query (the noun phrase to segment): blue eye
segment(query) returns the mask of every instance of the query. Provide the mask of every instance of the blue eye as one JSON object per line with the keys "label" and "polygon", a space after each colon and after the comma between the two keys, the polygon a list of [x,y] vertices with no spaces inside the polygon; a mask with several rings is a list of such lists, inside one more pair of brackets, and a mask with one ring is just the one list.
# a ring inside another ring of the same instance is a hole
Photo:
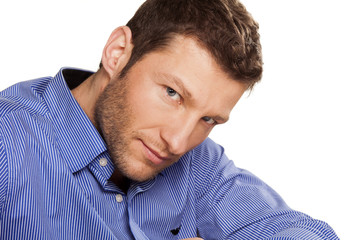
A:
{"label": "blue eye", "polygon": [[177,94],[177,92],[171,88],[169,87],[167,87],[166,90],[169,96],[173,96]]}
{"label": "blue eye", "polygon": [[214,125],[216,122],[213,118],[209,117],[203,117],[202,120],[204,120],[207,124]]}
{"label": "blue eye", "polygon": [[181,96],[173,89],[169,87],[166,88],[167,95],[175,101],[179,102],[181,100]]}

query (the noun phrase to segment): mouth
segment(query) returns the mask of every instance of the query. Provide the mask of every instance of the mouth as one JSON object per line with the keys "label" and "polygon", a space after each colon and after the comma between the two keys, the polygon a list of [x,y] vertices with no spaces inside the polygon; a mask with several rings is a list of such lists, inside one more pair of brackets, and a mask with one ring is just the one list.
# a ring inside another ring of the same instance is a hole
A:
{"label": "mouth", "polygon": [[147,145],[141,140],[140,141],[144,147],[146,158],[152,162],[152,163],[156,165],[160,165],[167,161],[168,161],[172,158],[165,156],[161,156],[161,154]]}

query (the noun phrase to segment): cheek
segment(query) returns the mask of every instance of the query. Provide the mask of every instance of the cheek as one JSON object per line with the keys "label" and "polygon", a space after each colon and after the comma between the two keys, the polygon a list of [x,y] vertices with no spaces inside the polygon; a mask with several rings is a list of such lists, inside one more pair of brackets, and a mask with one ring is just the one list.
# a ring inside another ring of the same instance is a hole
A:
{"label": "cheek", "polygon": [[141,89],[135,89],[129,93],[128,98],[128,103],[131,110],[132,115],[134,123],[138,128],[150,128],[159,125],[162,121],[166,120],[166,115],[170,112],[164,107],[164,103],[160,95],[159,90],[149,87],[145,87]]}
{"label": "cheek", "polygon": [[211,129],[207,129],[202,127],[203,126],[198,126],[194,131],[191,137],[190,138],[189,144],[189,148],[192,149],[194,148],[203,142],[208,136],[211,131]]}

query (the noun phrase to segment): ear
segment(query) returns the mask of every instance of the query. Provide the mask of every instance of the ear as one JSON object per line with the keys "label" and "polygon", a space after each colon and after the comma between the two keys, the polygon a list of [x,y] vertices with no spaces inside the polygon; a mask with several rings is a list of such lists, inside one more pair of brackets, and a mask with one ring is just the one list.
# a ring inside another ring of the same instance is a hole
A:
{"label": "ear", "polygon": [[104,48],[102,56],[102,64],[105,70],[111,79],[115,75],[119,73],[125,66],[129,60],[132,50],[133,46],[131,42],[132,40],[132,34],[130,28],[126,26],[122,26],[115,29],[110,36]]}

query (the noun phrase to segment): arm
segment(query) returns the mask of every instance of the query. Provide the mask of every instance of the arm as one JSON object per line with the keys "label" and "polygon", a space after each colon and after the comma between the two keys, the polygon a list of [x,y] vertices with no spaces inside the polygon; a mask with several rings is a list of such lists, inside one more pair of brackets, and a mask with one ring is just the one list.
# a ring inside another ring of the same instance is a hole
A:
{"label": "arm", "polygon": [[7,161],[5,151],[3,144],[2,136],[0,133],[0,221],[1,221],[3,213],[3,210],[7,193],[8,181]]}
{"label": "arm", "polygon": [[206,140],[199,149],[195,149],[193,157],[193,169],[197,184],[196,190],[197,204],[197,218],[199,233],[202,238],[207,239],[317,239],[338,239],[333,231],[326,223],[314,219],[302,213],[290,209],[276,192],[255,176],[247,171],[236,168],[234,164],[224,154],[222,148],[214,143],[210,140]]}

